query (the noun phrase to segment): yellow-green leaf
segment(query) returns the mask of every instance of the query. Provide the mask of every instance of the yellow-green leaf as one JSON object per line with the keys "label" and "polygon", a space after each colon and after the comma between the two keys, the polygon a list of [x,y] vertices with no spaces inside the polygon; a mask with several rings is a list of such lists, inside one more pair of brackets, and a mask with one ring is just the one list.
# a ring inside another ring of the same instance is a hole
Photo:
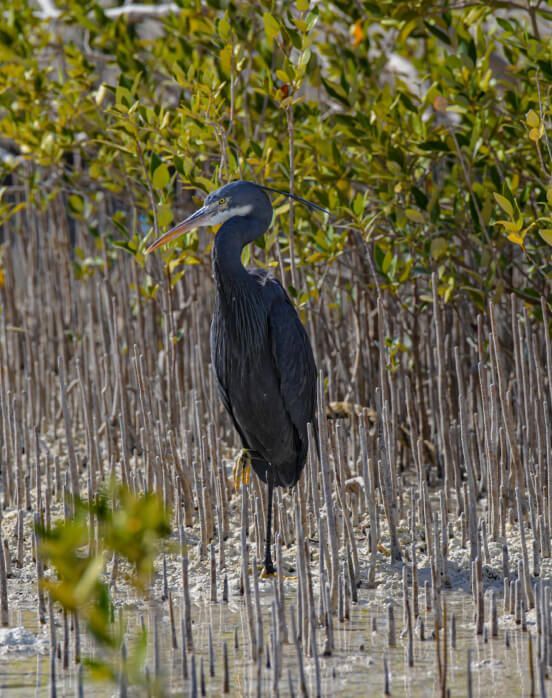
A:
{"label": "yellow-green leaf", "polygon": [[546,194],[548,205],[552,207],[552,186],[550,186],[547,191],[547,194]]}
{"label": "yellow-green leaf", "polygon": [[67,610],[76,610],[77,606],[73,589],[67,582],[55,582],[52,580],[44,579],[42,583],[44,588],[52,595],[53,599],[57,601]]}
{"label": "yellow-green leaf", "polygon": [[220,51],[219,55],[221,67],[224,73],[228,76],[230,76],[232,67],[232,47],[230,43]]}
{"label": "yellow-green leaf", "polygon": [[86,666],[92,678],[96,681],[104,681],[115,680],[114,672],[109,665],[105,662],[99,662],[95,660],[86,659]]}
{"label": "yellow-green leaf", "polygon": [[91,163],[88,170],[89,174],[92,179],[100,179],[103,173],[103,169],[101,164],[97,161]]}
{"label": "yellow-green leaf", "polygon": [[162,163],[155,169],[152,180],[153,187],[156,189],[162,189],[169,183],[170,177],[169,169],[165,163]]}
{"label": "yellow-green leaf", "polygon": [[505,230],[510,233],[517,233],[521,230],[523,223],[522,219],[520,217],[518,220],[514,221],[499,220],[496,223],[504,226]]}
{"label": "yellow-green leaf", "polygon": [[386,253],[382,262],[382,271],[385,275],[389,269],[390,266],[393,259],[393,255],[390,249]]}
{"label": "yellow-green leaf", "polygon": [[309,8],[309,4],[310,6],[309,0],[296,0],[296,6],[298,11],[307,11]]}
{"label": "yellow-green leaf", "polygon": [[244,266],[246,266],[250,263],[251,257],[251,245],[247,245],[244,249],[242,253],[242,262]]}
{"label": "yellow-green leaf", "polygon": [[534,110],[531,110],[527,113],[526,118],[526,122],[530,128],[536,128],[539,126],[540,120],[540,119],[538,115]]}
{"label": "yellow-green leaf", "polygon": [[117,106],[120,107],[124,106],[129,107],[132,103],[132,96],[129,90],[125,87],[121,85],[117,85],[115,93],[115,98]]}
{"label": "yellow-green leaf", "polygon": [[280,80],[285,83],[289,83],[290,79],[288,75],[284,70],[280,69],[276,70],[276,77]]}
{"label": "yellow-green leaf", "polygon": [[353,203],[353,211],[357,217],[361,217],[364,211],[365,207],[365,202],[364,197],[359,191],[355,197]]}
{"label": "yellow-green leaf", "polygon": [[509,240],[515,244],[516,244],[522,248],[524,248],[524,242],[523,237],[516,233],[510,233],[508,236],[508,240]]}
{"label": "yellow-green leaf", "polygon": [[508,199],[502,195],[495,192],[493,192],[494,197],[496,201],[503,210],[512,218],[514,217],[514,210],[512,205]]}
{"label": "yellow-green leaf", "polygon": [[430,247],[432,257],[437,260],[446,254],[448,248],[448,244],[446,239],[442,237],[436,237],[431,242],[431,249]]}
{"label": "yellow-green leaf", "polygon": [[539,233],[542,238],[548,245],[552,246],[552,229],[542,229],[538,231],[540,232]]}
{"label": "yellow-green leaf", "polygon": [[226,13],[221,19],[218,24],[218,31],[219,35],[223,41],[226,41],[230,35],[231,27]]}
{"label": "yellow-green leaf", "polygon": [[163,204],[158,207],[157,213],[158,223],[160,228],[164,228],[168,226],[172,222],[173,218],[173,212],[171,206],[167,204]]}
{"label": "yellow-green leaf", "polygon": [[105,83],[102,83],[98,89],[95,96],[95,100],[97,105],[100,106],[102,103],[107,93],[107,87]]}
{"label": "yellow-green leaf", "polygon": [[76,194],[71,194],[68,199],[68,203],[71,210],[75,213],[82,213],[84,209],[84,200],[80,195]]}
{"label": "yellow-green leaf", "polygon": [[405,214],[408,219],[414,222],[420,223],[424,223],[425,219],[423,215],[419,210],[411,208],[405,209]]}
{"label": "yellow-green leaf", "polygon": [[311,49],[310,48],[306,48],[302,53],[299,59],[299,65],[303,67],[306,67],[310,60],[312,53]]}
{"label": "yellow-green leaf", "polygon": [[280,26],[278,22],[273,15],[266,11],[263,15],[263,20],[265,31],[267,37],[271,42],[280,32]]}
{"label": "yellow-green leaf", "polygon": [[168,266],[169,270],[171,274],[183,263],[183,259],[179,255],[179,257],[173,259],[169,261]]}
{"label": "yellow-green leaf", "polygon": [[544,124],[541,123],[538,127],[534,128],[531,129],[529,133],[529,137],[532,141],[537,142],[544,134]]}
{"label": "yellow-green leaf", "polygon": [[104,563],[104,557],[102,553],[94,557],[90,562],[81,578],[74,589],[74,596],[76,604],[80,606],[90,600],[90,596],[96,583],[99,579],[103,571]]}

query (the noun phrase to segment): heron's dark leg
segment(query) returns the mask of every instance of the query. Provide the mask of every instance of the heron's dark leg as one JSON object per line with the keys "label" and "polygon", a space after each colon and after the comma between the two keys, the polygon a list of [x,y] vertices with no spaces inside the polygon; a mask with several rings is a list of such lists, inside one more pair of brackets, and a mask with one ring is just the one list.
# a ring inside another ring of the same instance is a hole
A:
{"label": "heron's dark leg", "polygon": [[266,547],[263,573],[266,575],[273,575],[276,571],[272,561],[271,550],[271,539],[272,517],[273,501],[274,475],[272,465],[269,464],[267,471],[268,497],[267,516]]}

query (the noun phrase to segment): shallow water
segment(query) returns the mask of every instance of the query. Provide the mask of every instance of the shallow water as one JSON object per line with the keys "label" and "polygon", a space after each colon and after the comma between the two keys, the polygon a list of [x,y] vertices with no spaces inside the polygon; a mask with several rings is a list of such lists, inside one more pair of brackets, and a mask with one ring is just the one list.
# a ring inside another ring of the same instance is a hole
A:
{"label": "shallow water", "polygon": [[[432,613],[425,618],[426,640],[414,639],[414,667],[408,668],[406,658],[406,637],[400,637],[403,623],[399,604],[394,607],[398,646],[387,648],[387,624],[384,599],[375,591],[362,589],[358,604],[352,605],[350,620],[343,623],[335,622],[335,653],[330,657],[320,657],[322,696],[349,696],[384,695],[384,656],[389,662],[392,696],[426,697],[441,696],[437,668],[436,643],[431,639]],[[445,595],[448,617],[455,615],[457,626],[456,649],[452,649],[449,638],[447,653],[447,684],[451,696],[467,696],[467,650],[472,649],[473,695],[483,697],[530,696],[530,678],[528,664],[528,633],[532,634],[535,643],[535,627],[529,619],[527,632],[512,624],[508,616],[501,618],[498,638],[485,640],[474,635],[472,599],[464,593],[456,592]],[[227,641],[229,657],[231,696],[272,695],[273,671],[266,668],[266,652],[261,671],[261,691],[257,691],[258,667],[248,660],[246,613],[240,597],[232,597],[229,604],[202,604],[193,607],[195,652],[198,675],[198,695],[201,695],[199,673],[202,660],[205,670],[206,694],[210,696],[222,695],[222,642]],[[0,696],[49,696],[49,656],[11,656],[0,657]],[[165,606],[158,612],[162,679],[168,695],[190,695],[191,681],[183,681],[181,651],[171,649],[169,621]],[[279,686],[279,695],[289,696],[288,667],[291,671],[294,693],[300,695],[295,647],[291,644],[284,647],[284,666]],[[77,673],[73,664],[66,672],[58,661],[57,696],[77,696]],[[12,624],[24,626],[41,637],[47,637],[46,629],[37,627],[36,616],[28,611],[13,614]],[[84,695],[109,696],[117,694],[117,688],[111,684],[92,682],[85,672]],[[149,631],[148,665],[150,673],[154,673],[153,642],[153,624],[154,612],[151,608],[144,618]],[[269,636],[271,589],[262,593],[264,636]],[[315,677],[314,660],[306,658],[305,667],[309,695],[315,696]],[[209,624],[212,629],[216,660],[214,677],[209,677],[208,638]],[[125,613],[129,636],[135,635],[141,613],[128,608]],[[84,636],[82,642],[83,656],[89,656],[93,649]],[[508,625],[510,648],[505,647],[505,629],[503,621]],[[288,612],[296,596],[290,592],[286,599]],[[146,695],[145,688],[131,690],[130,695]],[[239,644],[238,650],[233,647],[236,627]],[[322,628],[318,632],[319,647],[322,642]],[[538,681],[535,677],[535,694],[539,695]],[[58,626],[58,642],[61,638],[62,627]],[[374,617],[378,631],[372,631]]]}

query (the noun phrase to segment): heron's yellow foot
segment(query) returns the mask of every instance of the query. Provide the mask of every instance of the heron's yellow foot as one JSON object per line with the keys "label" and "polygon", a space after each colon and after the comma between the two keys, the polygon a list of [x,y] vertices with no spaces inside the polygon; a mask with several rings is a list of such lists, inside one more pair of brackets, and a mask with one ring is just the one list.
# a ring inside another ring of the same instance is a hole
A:
{"label": "heron's yellow foot", "polygon": [[376,547],[378,551],[388,557],[391,555],[391,551],[382,544],[378,543]]}
{"label": "heron's yellow foot", "polygon": [[239,454],[234,464],[232,472],[235,490],[237,491],[241,488],[242,482],[245,486],[249,485],[251,474],[251,467],[249,454],[246,449],[242,449]]}

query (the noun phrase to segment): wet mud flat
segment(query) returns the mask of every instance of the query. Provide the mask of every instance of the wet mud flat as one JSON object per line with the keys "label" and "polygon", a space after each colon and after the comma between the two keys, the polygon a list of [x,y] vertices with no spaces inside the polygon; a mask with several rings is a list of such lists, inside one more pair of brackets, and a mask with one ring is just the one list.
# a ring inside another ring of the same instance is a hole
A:
{"label": "wet mud flat", "polygon": [[[413,653],[414,666],[408,667],[407,639],[402,632],[402,618],[398,621],[396,640],[393,646],[389,645],[388,620],[381,601],[373,590],[361,590],[359,602],[351,606],[349,619],[335,626],[335,649],[329,657],[320,656],[320,682],[323,696],[348,696],[385,695],[384,661],[388,665],[389,696],[441,696],[431,612],[422,611],[427,635],[422,641],[419,626],[415,634]],[[444,594],[449,619],[454,618],[456,629],[454,647],[450,625],[446,651],[441,636],[441,653],[446,652],[447,670],[447,686],[451,696],[467,696],[470,680],[473,696],[531,696],[531,677],[529,669],[529,634],[536,643],[535,621],[529,616],[526,630],[515,624],[513,617],[505,617],[499,625],[498,637],[473,637],[473,602],[463,591]],[[223,695],[224,666],[223,643],[227,644],[230,685],[228,696],[274,695],[274,670],[270,663],[271,646],[266,646],[260,667],[251,661],[247,647],[247,623],[244,605],[238,600],[230,600],[229,604],[212,604],[206,601],[194,608],[194,648],[197,676],[197,695],[202,695],[201,674],[203,668],[205,693],[211,696]],[[31,612],[15,612],[10,624],[16,628],[25,627],[25,636],[16,633],[11,639],[0,636],[0,695],[13,696],[50,696],[47,632],[38,628]],[[131,637],[142,618],[152,634],[155,621],[160,624],[159,646],[161,679],[165,695],[193,695],[191,661],[188,655],[189,679],[183,679],[181,646],[173,650],[168,630],[170,623],[162,608],[137,611],[127,607],[123,613]],[[283,655],[287,667],[277,693],[283,696],[301,695],[298,675],[292,668],[296,662],[295,647],[291,644],[285,647]],[[60,672],[56,695],[69,696],[78,695],[78,669],[72,662],[67,670]],[[84,694],[92,696],[117,696],[114,685],[87,680],[83,685]],[[308,695],[316,696],[315,668],[313,658],[305,658],[305,676]],[[261,590],[263,621],[270,623],[270,590]],[[210,671],[209,638],[211,633],[214,656],[214,677]],[[83,638],[83,651],[94,657],[93,643]],[[151,646],[147,659],[150,670],[154,672],[155,657]],[[145,689],[133,688],[128,695],[148,695]],[[538,695],[538,686],[533,685],[534,695]]]}

